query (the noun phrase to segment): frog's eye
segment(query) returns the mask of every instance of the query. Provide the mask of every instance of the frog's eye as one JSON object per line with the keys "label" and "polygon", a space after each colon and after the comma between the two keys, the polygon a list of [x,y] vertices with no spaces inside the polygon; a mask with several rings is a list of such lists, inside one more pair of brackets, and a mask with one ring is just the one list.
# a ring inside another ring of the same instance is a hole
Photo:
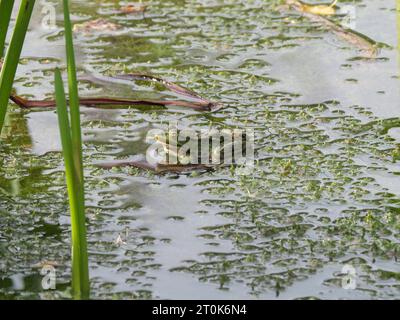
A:
{"label": "frog's eye", "polygon": [[152,143],[156,142],[164,140],[163,139],[163,133],[158,131],[149,131],[145,138],[146,143]]}
{"label": "frog's eye", "polygon": [[162,141],[163,139],[161,135],[157,134],[156,133],[153,137],[154,140],[157,141]]}

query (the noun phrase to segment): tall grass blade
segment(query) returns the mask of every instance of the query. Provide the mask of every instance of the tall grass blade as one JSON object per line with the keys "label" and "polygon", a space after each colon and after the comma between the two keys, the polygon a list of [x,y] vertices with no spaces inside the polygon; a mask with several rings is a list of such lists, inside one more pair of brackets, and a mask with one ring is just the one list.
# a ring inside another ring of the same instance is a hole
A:
{"label": "tall grass blade", "polygon": [[81,129],[80,118],[79,101],[78,90],[75,57],[73,41],[72,28],[70,19],[69,6],[69,0],[63,0],[64,18],[65,39],[66,47],[68,77],[69,97],[70,111],[72,136],[72,140],[73,146],[80,152],[76,152],[74,160],[77,166],[82,172],[81,176],[83,180],[83,168],[81,156],[82,152]]}
{"label": "tall grass blade", "polygon": [[82,207],[77,217],[80,228],[81,234],[85,241],[81,243],[80,250],[81,248],[80,257],[86,257],[85,261],[82,260],[79,266],[79,273],[81,277],[81,285],[80,290],[85,294],[89,294],[89,276],[87,259],[86,236],[84,204],[85,200],[84,193],[84,179],[83,174],[82,151],[81,125],[79,103],[78,89],[73,39],[68,0],[63,0],[64,18],[64,26],[66,49],[68,79],[69,97],[71,128],[71,140],[73,152],[73,157],[75,173],[77,181],[77,195],[79,198],[79,205]]}
{"label": "tall grass blade", "polygon": [[4,50],[5,46],[5,42],[9,25],[14,4],[14,0],[0,0],[0,57],[3,57]]}
{"label": "tall grass blade", "polygon": [[81,192],[84,188],[80,183],[80,173],[74,162],[74,158],[77,151],[72,144],[73,136],[70,125],[67,109],[67,103],[60,71],[57,69],[55,73],[55,89],[57,112],[64,158],[71,216],[72,244],[72,283],[73,295],[75,299],[89,299],[89,283],[88,262],[87,249],[84,204],[82,201]]}
{"label": "tall grass blade", "polygon": [[33,9],[35,0],[21,0],[21,4],[19,10],[15,26],[3,66],[1,70],[0,83],[0,134],[3,126],[9,98],[11,91],[20,56]]}

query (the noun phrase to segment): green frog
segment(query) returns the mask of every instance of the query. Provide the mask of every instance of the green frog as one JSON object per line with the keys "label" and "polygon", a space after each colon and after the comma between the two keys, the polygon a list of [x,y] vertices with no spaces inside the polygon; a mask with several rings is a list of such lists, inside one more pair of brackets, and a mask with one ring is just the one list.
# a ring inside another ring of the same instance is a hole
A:
{"label": "green frog", "polygon": [[337,9],[336,5],[338,0],[334,0],[332,3],[328,4],[309,4],[299,0],[288,0],[288,4],[297,6],[299,10],[309,13],[319,15],[333,15],[335,14]]}
{"label": "green frog", "polygon": [[182,142],[179,141],[177,132],[170,133],[168,137],[164,135],[155,135],[153,138],[156,143],[157,150],[162,159],[158,164],[167,165],[188,165],[201,164],[209,166],[233,164],[243,160],[243,154],[246,154],[246,147],[247,135],[240,131],[230,131],[223,134],[204,134],[195,141],[191,140]]}

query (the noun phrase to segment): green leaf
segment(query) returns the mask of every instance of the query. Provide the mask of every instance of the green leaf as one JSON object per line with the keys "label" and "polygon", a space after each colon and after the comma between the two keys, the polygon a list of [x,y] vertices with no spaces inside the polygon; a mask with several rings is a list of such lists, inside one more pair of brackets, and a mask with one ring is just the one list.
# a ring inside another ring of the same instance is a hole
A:
{"label": "green leaf", "polygon": [[77,169],[74,159],[78,150],[74,149],[72,138],[72,133],[67,108],[67,101],[65,96],[64,87],[60,71],[56,68],[55,75],[55,86],[56,104],[60,133],[64,159],[69,199],[71,218],[72,246],[72,280],[73,296],[77,299],[87,299],[89,296],[89,278],[86,233],[85,218],[85,207],[81,197],[81,193],[84,189],[81,183],[79,167]]}
{"label": "green leaf", "polygon": [[[4,123],[9,97],[11,92],[14,79],[23,45],[34,6],[35,0],[22,0],[19,10],[15,26],[5,60],[1,70],[0,81],[0,134]],[[4,14],[8,16],[8,13]]]}
{"label": "green leaf", "polygon": [[2,57],[4,52],[5,42],[9,25],[14,4],[14,0],[0,0],[0,57]]}

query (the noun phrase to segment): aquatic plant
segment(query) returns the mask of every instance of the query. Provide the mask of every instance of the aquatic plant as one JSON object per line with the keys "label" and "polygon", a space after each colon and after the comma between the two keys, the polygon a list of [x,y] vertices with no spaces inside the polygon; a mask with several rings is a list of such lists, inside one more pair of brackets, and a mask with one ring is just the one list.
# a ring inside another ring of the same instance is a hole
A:
{"label": "aquatic plant", "polygon": [[82,154],[82,146],[80,116],[78,90],[76,73],[75,59],[72,36],[72,31],[69,12],[68,0],[63,0],[64,10],[64,23],[66,46],[70,113],[68,117],[67,106],[67,100],[65,95],[61,72],[57,69],[55,72],[55,87],[57,112],[63,152],[70,207],[71,219],[72,245],[72,283],[73,295],[75,299],[88,299],[90,290],[89,279],[87,245],[86,235],[85,214],[84,179],[83,175]]}
{"label": "aquatic plant", "polygon": [[[10,94],[12,90],[12,86],[17,68],[20,56],[30,20],[35,2],[35,0],[22,0],[20,6],[15,26],[3,65],[1,69],[0,82],[0,134],[3,126]],[[4,45],[4,40],[1,41],[2,38],[6,36],[6,30],[8,26],[12,9],[12,5],[11,1],[6,1],[2,0],[0,9],[5,9],[5,11],[0,14],[0,29],[3,33],[0,38],[0,51]]]}
{"label": "aquatic plant", "polygon": [[0,57],[2,57],[4,52],[5,42],[11,16],[14,3],[14,0],[1,0],[0,3]]}
{"label": "aquatic plant", "polygon": [[79,166],[77,166],[74,160],[77,156],[77,151],[73,147],[73,141],[71,128],[67,111],[67,103],[60,71],[57,69],[55,72],[55,86],[58,118],[63,152],[68,190],[71,218],[72,246],[72,284],[74,297],[78,299],[84,297],[88,297],[89,291],[89,285],[86,238],[85,215],[85,209],[82,197],[83,184]]}

